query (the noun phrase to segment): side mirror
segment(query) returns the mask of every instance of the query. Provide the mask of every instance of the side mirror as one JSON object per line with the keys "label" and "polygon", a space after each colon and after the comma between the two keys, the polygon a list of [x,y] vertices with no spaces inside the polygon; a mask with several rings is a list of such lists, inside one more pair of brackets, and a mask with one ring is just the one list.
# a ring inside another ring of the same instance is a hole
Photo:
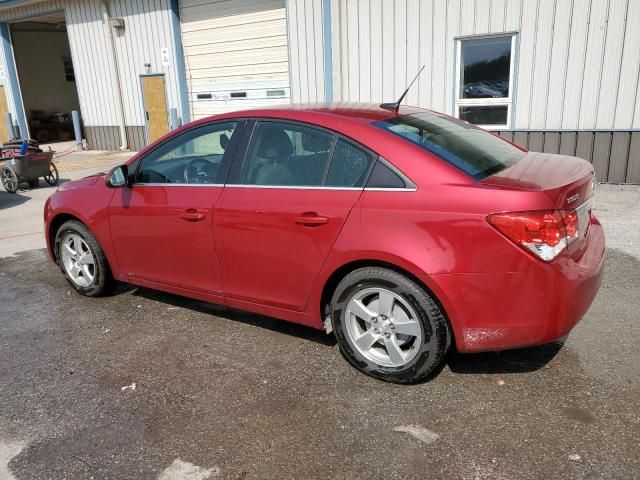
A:
{"label": "side mirror", "polygon": [[126,164],[118,166],[111,170],[106,179],[107,186],[115,188],[124,186],[128,185],[128,168]]}

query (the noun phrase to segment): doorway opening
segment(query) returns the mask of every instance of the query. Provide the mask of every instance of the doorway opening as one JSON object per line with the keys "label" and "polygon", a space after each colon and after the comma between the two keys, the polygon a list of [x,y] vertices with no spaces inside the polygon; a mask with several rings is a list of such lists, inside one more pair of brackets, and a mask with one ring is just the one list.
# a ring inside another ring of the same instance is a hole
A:
{"label": "doorway opening", "polygon": [[74,69],[64,15],[62,11],[10,24],[10,30],[16,67],[27,124],[28,132],[20,132],[23,137],[28,136],[37,141],[43,146],[50,146],[58,152],[75,147],[75,138],[71,112],[75,110],[80,112],[80,108]]}

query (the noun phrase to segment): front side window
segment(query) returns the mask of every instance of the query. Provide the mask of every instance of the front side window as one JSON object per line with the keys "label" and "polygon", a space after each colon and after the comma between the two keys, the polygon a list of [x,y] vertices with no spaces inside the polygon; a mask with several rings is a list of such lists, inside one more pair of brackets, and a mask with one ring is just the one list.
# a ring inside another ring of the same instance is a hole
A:
{"label": "front side window", "polygon": [[476,179],[480,180],[490,175],[513,165],[523,157],[525,152],[505,141],[483,130],[445,115],[427,111],[419,113],[399,116],[374,123],[379,127],[403,138],[438,156]]}
{"label": "front side window", "polygon": [[458,39],[457,44],[457,80],[455,113],[457,117],[486,128],[510,128],[511,111],[513,100],[515,35]]}
{"label": "front side window", "polygon": [[212,124],[190,130],[174,138],[152,151],[142,159],[136,178],[137,183],[195,184],[215,184],[219,168],[238,122],[223,122],[225,123]]}
{"label": "front side window", "polygon": [[241,183],[247,185],[274,186],[319,186],[323,185],[328,162],[331,156],[336,140],[335,136],[319,130],[298,125],[266,121],[256,124],[247,153],[241,177]]}

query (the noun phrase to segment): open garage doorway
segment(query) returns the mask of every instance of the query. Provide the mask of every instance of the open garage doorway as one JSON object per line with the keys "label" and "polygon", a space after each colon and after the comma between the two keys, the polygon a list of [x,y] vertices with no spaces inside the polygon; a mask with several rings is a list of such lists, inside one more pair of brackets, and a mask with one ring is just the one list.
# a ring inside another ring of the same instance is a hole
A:
{"label": "open garage doorway", "polygon": [[10,28],[16,66],[22,99],[30,138],[37,140],[41,145],[49,145],[58,152],[75,147],[75,138],[71,112],[75,110],[80,111],[74,70],[64,16],[64,12],[57,12],[11,24]]}

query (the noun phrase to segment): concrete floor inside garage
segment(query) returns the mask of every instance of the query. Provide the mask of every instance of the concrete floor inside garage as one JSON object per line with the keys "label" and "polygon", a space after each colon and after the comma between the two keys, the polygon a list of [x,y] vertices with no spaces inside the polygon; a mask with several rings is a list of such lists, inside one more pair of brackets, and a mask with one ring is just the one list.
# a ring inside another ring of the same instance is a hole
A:
{"label": "concrete floor inside garage", "polygon": [[[603,285],[590,311],[564,343],[507,352],[469,355],[451,354],[443,371],[431,382],[415,386],[388,385],[359,374],[342,359],[334,342],[322,332],[149,290],[123,286],[112,296],[95,300],[74,294],[56,267],[47,260],[40,235],[22,236],[21,242],[0,237],[0,455],[0,479],[135,479],[430,478],[637,478],[640,474],[640,350],[636,347],[640,332],[640,187],[600,185],[596,194],[596,212],[606,229],[609,247]],[[52,189],[43,187],[12,196],[0,190],[0,224],[4,233],[9,224],[19,236],[21,221],[40,225],[42,204]],[[427,429],[439,437],[425,442],[402,430]],[[76,178],[104,168],[68,171],[62,177]]]}

